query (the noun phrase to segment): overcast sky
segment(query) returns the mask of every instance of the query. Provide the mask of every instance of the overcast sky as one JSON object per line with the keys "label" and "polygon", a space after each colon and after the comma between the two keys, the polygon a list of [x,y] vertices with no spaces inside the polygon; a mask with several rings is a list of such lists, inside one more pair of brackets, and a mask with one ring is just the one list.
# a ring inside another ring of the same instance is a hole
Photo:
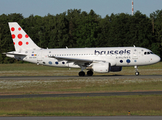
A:
{"label": "overcast sky", "polygon": [[[115,14],[120,13],[124,13],[131,14],[132,12],[131,13],[132,3],[131,5],[132,0],[0,0],[0,15],[5,14],[17,13],[21,13],[24,17],[28,17],[32,14],[34,15],[45,16],[49,13],[53,15],[59,14],[64,12],[68,10],[69,9],[81,9],[81,11],[85,11],[89,13],[92,8],[96,14],[101,15],[102,19],[103,18],[107,15],[111,15],[113,13]],[[141,14],[146,14],[149,18],[149,15],[157,10],[161,10],[162,8],[162,0],[134,0],[134,11],[140,10],[139,11],[143,13]]]}

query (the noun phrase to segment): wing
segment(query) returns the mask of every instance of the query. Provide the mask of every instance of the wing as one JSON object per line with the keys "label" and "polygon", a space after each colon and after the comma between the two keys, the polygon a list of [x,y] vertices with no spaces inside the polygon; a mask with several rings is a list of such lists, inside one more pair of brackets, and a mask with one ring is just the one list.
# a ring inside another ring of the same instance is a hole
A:
{"label": "wing", "polygon": [[60,61],[60,60],[64,60],[68,62],[68,63],[73,62],[78,65],[81,66],[85,66],[86,67],[92,63],[93,61],[94,60],[86,59],[75,58],[65,57],[61,57],[53,56],[49,56],[47,57],[54,58]]}

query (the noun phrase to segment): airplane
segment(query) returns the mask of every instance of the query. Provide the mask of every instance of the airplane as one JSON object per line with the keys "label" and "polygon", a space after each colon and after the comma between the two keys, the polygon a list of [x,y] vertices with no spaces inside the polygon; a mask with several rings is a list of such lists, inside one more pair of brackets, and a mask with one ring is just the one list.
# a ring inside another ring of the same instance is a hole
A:
{"label": "airplane", "polygon": [[67,48],[51,49],[46,48],[48,49],[41,48],[35,44],[31,38],[26,33],[17,22],[8,22],[15,49],[15,51],[13,51],[5,53],[7,57],[16,58],[14,59],[35,63],[38,65],[42,65],[58,67],[80,68],[81,68],[81,71],[77,74],[80,76],[85,76],[85,74],[84,69],[88,70],[87,72],[87,76],[92,76],[94,72],[103,73],[114,72],[118,72],[122,70],[122,67],[127,66],[134,66],[135,70],[135,75],[138,76],[139,74],[138,70],[138,66],[140,66],[154,64],[160,61],[162,59],[157,55],[155,54],[150,50],[146,48],[138,47],[135,46],[131,47],[107,47],[85,48],[71,48],[65,47]]}

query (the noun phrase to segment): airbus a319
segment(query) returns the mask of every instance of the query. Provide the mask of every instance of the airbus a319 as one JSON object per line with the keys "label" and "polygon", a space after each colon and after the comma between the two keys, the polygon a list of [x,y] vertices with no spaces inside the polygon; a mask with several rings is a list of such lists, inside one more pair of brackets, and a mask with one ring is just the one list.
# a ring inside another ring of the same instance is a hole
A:
{"label": "airbus a319", "polygon": [[15,51],[13,51],[5,53],[7,57],[16,58],[14,59],[35,63],[38,65],[44,65],[58,67],[60,67],[81,68],[81,70],[78,74],[80,75],[78,76],[85,76],[85,74],[84,69],[88,70],[87,73],[88,76],[92,76],[94,72],[103,73],[113,72],[117,72],[121,71],[123,66],[134,66],[135,68],[135,75],[139,75],[138,69],[137,66],[140,66],[154,64],[160,61],[160,57],[152,52],[151,50],[145,48],[139,47],[111,47],[89,48],[69,48],[51,49],[47,49],[41,48],[34,43],[33,41],[20,26],[17,22],[8,22],[9,26],[14,45],[15,49]]}

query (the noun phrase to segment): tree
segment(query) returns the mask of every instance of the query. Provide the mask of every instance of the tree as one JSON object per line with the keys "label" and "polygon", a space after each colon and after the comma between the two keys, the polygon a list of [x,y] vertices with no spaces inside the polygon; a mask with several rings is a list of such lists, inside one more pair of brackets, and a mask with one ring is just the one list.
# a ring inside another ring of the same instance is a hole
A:
{"label": "tree", "polygon": [[158,53],[162,58],[162,21],[161,23],[162,19],[162,10],[157,10],[157,11],[150,14],[150,18],[152,21],[152,28],[153,40],[154,40],[152,44],[152,48],[155,53]]}
{"label": "tree", "polygon": [[86,12],[82,12],[80,16],[80,19],[77,20],[77,28],[75,32],[77,39],[77,44],[78,46],[76,47],[95,47],[96,44],[95,43],[97,39],[97,34],[99,25],[97,24],[99,24],[98,19],[98,15],[95,14],[93,10],[92,9],[88,15]]}
{"label": "tree", "polygon": [[[69,9],[68,11],[60,14],[54,15],[49,14],[43,17],[36,15],[37,16],[31,15],[25,19],[21,14],[17,14],[15,13],[7,15],[4,14],[0,15],[0,51],[1,53],[9,51],[14,51],[13,41],[11,37],[9,28],[7,22],[18,22],[33,40],[37,45],[43,48],[65,48],[66,46],[71,47],[112,47],[131,46],[135,45],[147,48],[152,50],[153,52],[162,56],[162,10],[158,10],[150,14],[150,18],[143,14],[138,10],[133,16],[125,13],[106,15],[106,17],[102,18],[98,15],[92,10],[88,14],[87,12],[75,9]],[[0,63],[9,63],[18,62],[14,59],[8,58],[3,55],[0,55]]]}

